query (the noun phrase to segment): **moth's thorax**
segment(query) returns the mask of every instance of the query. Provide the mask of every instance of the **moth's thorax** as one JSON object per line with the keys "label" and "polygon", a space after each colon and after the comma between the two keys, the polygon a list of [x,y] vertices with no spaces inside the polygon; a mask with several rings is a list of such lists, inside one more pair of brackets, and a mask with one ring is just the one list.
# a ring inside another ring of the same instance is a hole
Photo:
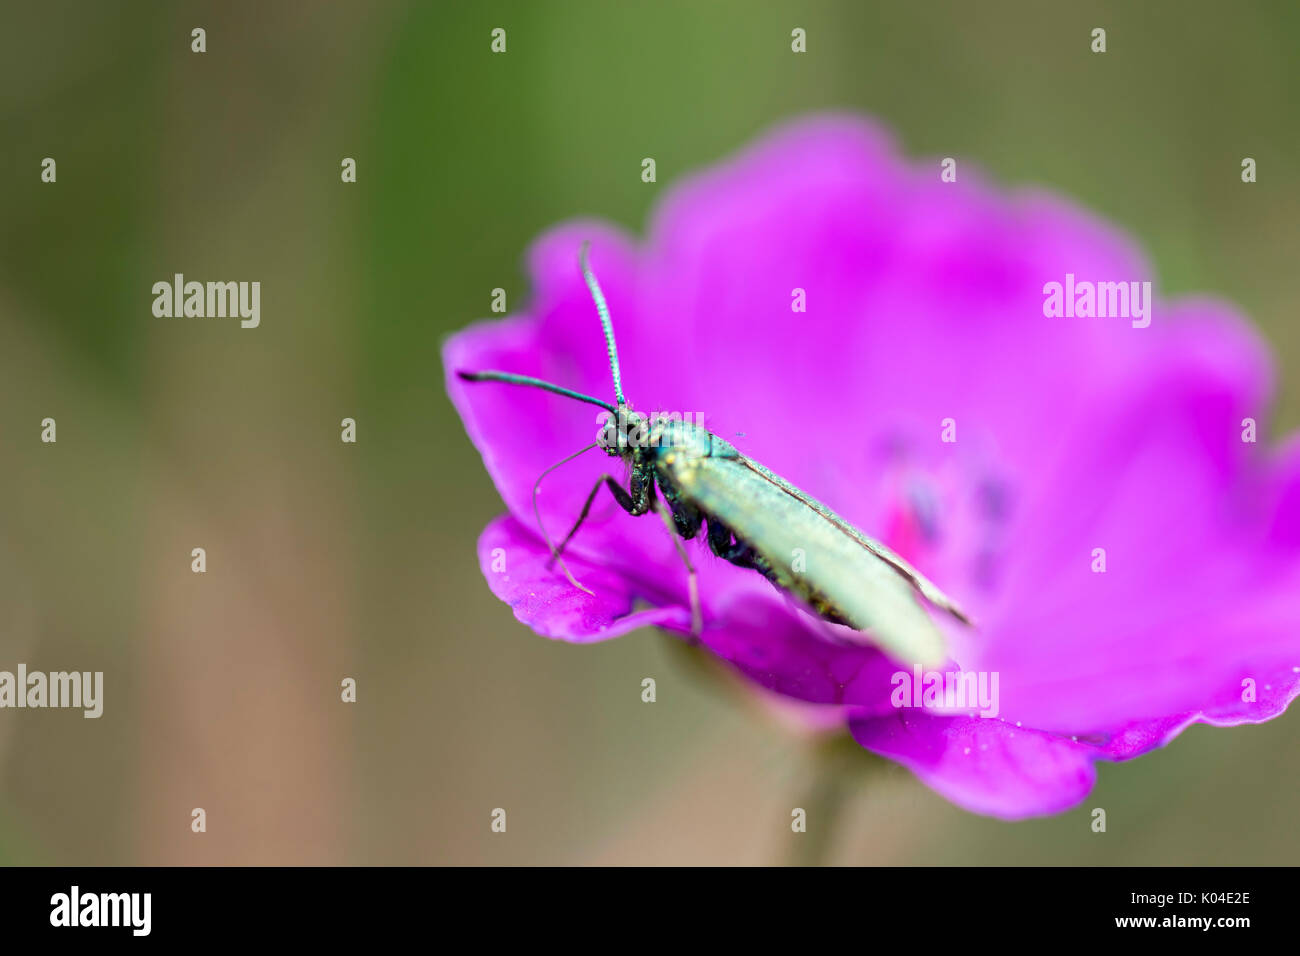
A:
{"label": "moth's thorax", "polygon": [[693,464],[710,459],[730,459],[739,458],[741,454],[732,445],[701,426],[690,422],[664,422],[658,428],[657,443],[653,450],[658,470],[675,482],[684,480],[693,469]]}
{"label": "moth's thorax", "polygon": [[709,432],[696,424],[678,419],[661,418],[652,425],[650,436],[650,447],[657,449],[660,455],[677,454],[687,458],[705,457],[710,453],[711,437]]}

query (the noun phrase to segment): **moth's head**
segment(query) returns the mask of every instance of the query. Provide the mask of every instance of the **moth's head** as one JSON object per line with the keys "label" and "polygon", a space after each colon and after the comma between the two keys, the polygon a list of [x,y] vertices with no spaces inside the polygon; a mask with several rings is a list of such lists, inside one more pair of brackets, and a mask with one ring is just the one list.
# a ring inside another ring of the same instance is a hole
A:
{"label": "moth's head", "polygon": [[651,433],[650,423],[647,417],[632,410],[626,403],[618,406],[617,412],[608,414],[597,440],[599,446],[608,456],[628,458],[638,449],[646,446],[650,443]]}

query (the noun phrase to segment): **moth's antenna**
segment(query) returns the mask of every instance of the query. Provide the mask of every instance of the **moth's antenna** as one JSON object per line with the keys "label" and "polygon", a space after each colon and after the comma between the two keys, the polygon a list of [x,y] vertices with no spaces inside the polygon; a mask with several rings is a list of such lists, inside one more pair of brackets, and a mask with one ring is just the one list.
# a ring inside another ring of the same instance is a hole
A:
{"label": "moth's antenna", "polygon": [[538,388],[552,393],[561,395],[603,408],[613,413],[617,413],[617,408],[604,401],[546,381],[522,375],[497,371],[470,372],[457,370],[457,376],[466,381],[492,381]]}
{"label": "moth's antenna", "polygon": [[588,262],[589,240],[584,240],[580,250],[580,267],[600,318],[607,346],[617,405],[622,409],[626,404],[621,385],[621,374],[613,330],[608,308],[604,295],[595,276],[591,270]]}

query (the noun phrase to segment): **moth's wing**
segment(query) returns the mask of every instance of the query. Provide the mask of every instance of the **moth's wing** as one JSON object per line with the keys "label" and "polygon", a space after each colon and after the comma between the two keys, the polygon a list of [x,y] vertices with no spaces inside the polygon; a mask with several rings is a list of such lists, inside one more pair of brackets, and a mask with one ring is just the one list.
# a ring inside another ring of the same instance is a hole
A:
{"label": "moth's wing", "polygon": [[[677,456],[662,466],[685,497],[708,514],[716,515],[770,564],[788,590],[796,594],[801,580],[828,598],[847,621],[898,661],[936,667],[946,659],[944,636],[920,604],[913,584],[897,567],[851,535],[844,533],[834,522],[752,468],[744,457],[705,457]],[[791,566],[797,549],[805,555],[805,570],[796,573]]]}
{"label": "moth's wing", "polygon": [[823,504],[758,463],[741,456],[739,460],[750,469],[774,484],[791,496],[811,508],[864,547],[871,551],[902,575],[932,604],[950,614],[964,624],[971,625],[973,621],[961,607],[902,557],[882,543],[868,536]]}

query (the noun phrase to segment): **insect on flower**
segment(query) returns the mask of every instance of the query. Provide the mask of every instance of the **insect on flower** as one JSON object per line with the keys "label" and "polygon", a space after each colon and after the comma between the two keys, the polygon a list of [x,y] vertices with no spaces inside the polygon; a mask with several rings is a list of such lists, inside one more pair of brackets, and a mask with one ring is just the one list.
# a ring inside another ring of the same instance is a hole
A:
{"label": "insect on flower", "polygon": [[[604,330],[614,388],[615,404],[536,378],[500,371],[456,372],[464,381],[504,383],[537,388],[605,409],[612,417],[597,441],[545,470],[533,488],[534,511],[547,546],[571,584],[585,591],[564,563],[563,552],[586,519],[601,486],[607,487],[620,506],[633,517],[655,512],[664,522],[689,575],[692,633],[698,637],[703,625],[695,568],[683,543],[705,530],[710,551],[738,567],[756,570],[781,590],[799,599],[824,620],[850,628],[855,642],[874,643],[899,660],[910,664],[938,665],[946,658],[942,633],[918,601],[918,596],[966,625],[971,623],[964,611],[904,559],[762,465],[744,456],[730,443],[693,422],[660,417],[652,421],[632,410],[624,396],[613,328],[605,298],[587,260],[588,244],[584,242],[578,260]],[[543,525],[536,499],[541,480],[554,469],[597,447],[627,464],[630,474],[627,489],[608,473],[599,477],[572,527],[557,547]],[[812,570],[796,570],[791,557],[798,553],[817,555]]]}

